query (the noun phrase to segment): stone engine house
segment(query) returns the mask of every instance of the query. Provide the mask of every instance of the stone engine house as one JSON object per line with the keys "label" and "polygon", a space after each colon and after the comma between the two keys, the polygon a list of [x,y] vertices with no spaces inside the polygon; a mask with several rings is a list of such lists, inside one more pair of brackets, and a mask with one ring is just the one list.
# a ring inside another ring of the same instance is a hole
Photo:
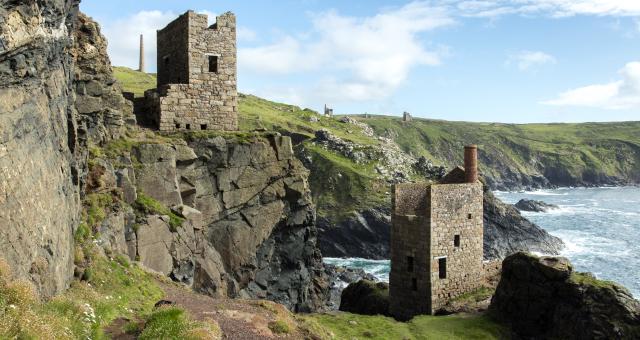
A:
{"label": "stone engine house", "polygon": [[416,183],[398,184],[394,186],[392,199],[393,203],[391,241],[390,302],[390,313],[399,320],[407,320],[418,314],[433,314],[450,300],[465,293],[476,289],[480,286],[483,273],[483,188],[478,179],[476,146],[467,146],[465,150],[465,170],[459,167],[450,172],[438,184]]}
{"label": "stone engine house", "polygon": [[188,11],[157,32],[157,92],[145,93],[146,101],[151,112],[151,120],[161,131],[214,130],[234,131],[238,129],[236,23],[235,15],[229,12],[217,17],[214,25],[208,27],[208,15]]}

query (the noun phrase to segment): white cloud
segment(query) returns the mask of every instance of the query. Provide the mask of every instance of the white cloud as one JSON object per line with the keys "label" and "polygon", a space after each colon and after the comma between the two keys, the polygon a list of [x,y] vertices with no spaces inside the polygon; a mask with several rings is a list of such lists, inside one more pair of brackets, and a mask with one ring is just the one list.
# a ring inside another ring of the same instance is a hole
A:
{"label": "white cloud", "polygon": [[543,102],[543,104],[559,106],[581,106],[608,109],[623,109],[636,108],[640,107],[640,61],[627,63],[619,73],[623,79],[607,83],[591,85],[569,90],[560,94],[556,99]]}
{"label": "white cloud", "polygon": [[237,29],[237,39],[240,41],[255,41],[257,38],[257,33],[254,31],[248,28],[243,26],[239,26]]}
{"label": "white cloud", "polygon": [[547,64],[555,64],[557,61],[555,57],[544,52],[540,51],[521,51],[514,54],[509,55],[506,62],[507,65],[515,65],[519,70],[524,71],[528,71],[533,69],[538,66],[541,66]]}
{"label": "white cloud", "polygon": [[422,65],[439,65],[447,51],[444,47],[427,48],[421,40],[420,34],[442,27],[453,25],[455,22],[443,7],[434,7],[424,2],[414,2],[396,9],[385,11],[373,16],[361,18],[342,15],[334,11],[325,12],[312,15],[312,30],[300,36],[285,35],[270,45],[239,49],[239,64],[242,70],[258,73],[282,75],[314,71],[321,72],[326,76],[312,90],[314,98],[325,97],[337,100],[366,100],[388,96],[404,82],[413,68]]}
{"label": "white cloud", "polygon": [[120,66],[126,66],[137,69],[139,56],[139,35],[144,33],[145,51],[145,61],[147,70],[155,70],[156,66],[156,30],[163,28],[170,22],[177,17],[177,14],[172,12],[150,11],[143,11],[131,16],[111,22],[106,23],[103,27],[103,32],[108,40],[108,51],[113,65]]}

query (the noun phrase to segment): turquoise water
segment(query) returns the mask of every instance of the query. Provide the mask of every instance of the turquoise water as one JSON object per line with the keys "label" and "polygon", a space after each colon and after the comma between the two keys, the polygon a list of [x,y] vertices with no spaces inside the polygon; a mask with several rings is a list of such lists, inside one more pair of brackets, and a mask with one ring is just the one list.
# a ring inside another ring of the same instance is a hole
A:
{"label": "turquoise water", "polygon": [[[561,254],[571,260],[576,270],[592,272],[599,278],[619,282],[630,290],[635,297],[640,297],[640,188],[632,187],[617,188],[567,188],[529,192],[496,192],[497,196],[507,203],[514,203],[523,198],[540,200],[560,206],[560,208],[547,213],[535,213],[523,212],[523,215],[545,229],[551,234],[560,238],[567,244]],[[389,261],[374,261],[359,259],[334,259],[326,258],[325,262],[348,267],[361,268],[383,281],[388,281]]]}

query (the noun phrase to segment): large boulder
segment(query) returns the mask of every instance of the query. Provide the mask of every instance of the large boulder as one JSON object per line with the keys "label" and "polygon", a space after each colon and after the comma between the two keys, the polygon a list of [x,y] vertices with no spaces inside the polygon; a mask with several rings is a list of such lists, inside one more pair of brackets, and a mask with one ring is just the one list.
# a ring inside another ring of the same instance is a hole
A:
{"label": "large boulder", "polygon": [[510,325],[515,337],[538,339],[640,339],[640,303],[632,297],[628,290],[616,283],[598,280],[590,274],[576,273],[567,259],[560,257],[538,257],[523,253],[518,253],[504,259],[502,276],[490,306],[490,313],[496,320]]}
{"label": "large boulder", "polygon": [[564,243],[558,238],[551,235],[547,232],[521,215],[519,211],[512,205],[504,203],[497,198],[486,186],[484,192],[484,244],[484,259],[500,259],[517,252],[523,251],[554,255],[558,254],[560,250],[564,247]]}
{"label": "large boulder", "polygon": [[375,282],[368,280],[361,280],[347,286],[342,292],[339,310],[356,314],[371,315],[389,315],[389,287],[387,283],[381,282]]}
{"label": "large boulder", "polygon": [[553,204],[549,204],[543,201],[526,199],[522,199],[517,202],[514,206],[521,211],[536,212],[547,212],[550,210],[559,209],[559,206]]}

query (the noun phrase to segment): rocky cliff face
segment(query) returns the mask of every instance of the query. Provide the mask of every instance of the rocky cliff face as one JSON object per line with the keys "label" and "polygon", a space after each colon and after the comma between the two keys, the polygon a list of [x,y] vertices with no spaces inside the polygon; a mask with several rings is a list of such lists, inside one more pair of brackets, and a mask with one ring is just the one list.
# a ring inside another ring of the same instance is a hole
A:
{"label": "rocky cliff face", "polygon": [[[137,144],[128,156],[126,152],[117,160],[97,160],[90,173],[99,175],[93,182],[102,184],[93,192],[115,192],[128,204],[134,206],[138,216],[129,208],[117,209],[101,225],[102,242],[110,251],[124,253],[140,261],[148,267],[192,286],[196,290],[214,296],[244,297],[269,299],[283,304],[294,311],[312,311],[324,306],[328,297],[328,284],[316,242],[315,213],[307,182],[307,172],[293,155],[290,138],[273,136],[248,142],[237,142],[220,137],[199,139],[187,143],[179,140],[169,143]],[[154,209],[151,200],[171,209],[173,214]]]}
{"label": "rocky cliff face", "polygon": [[511,326],[514,338],[535,339],[636,339],[640,337],[640,302],[634,300],[628,290],[614,283],[597,280],[589,274],[573,272],[571,265],[566,258],[537,257],[522,253],[518,253],[507,258],[503,263],[502,276],[490,306],[490,312],[494,318]]}
{"label": "rocky cliff face", "polygon": [[133,104],[123,98],[121,86],[115,80],[107,52],[107,41],[101,33],[99,24],[80,12],[73,32],[74,44],[71,52],[74,60],[73,85],[76,96],[75,105],[79,114],[78,118],[82,127],[81,133],[87,134],[92,143],[101,144],[110,140],[119,138],[124,131],[125,119],[136,121],[133,117]]}
{"label": "rocky cliff face", "polygon": [[0,9],[0,256],[4,257],[14,269],[17,277],[30,279],[44,296],[50,296],[68,287],[73,271],[73,231],[79,220],[79,181],[82,161],[78,154],[78,137],[75,131],[75,114],[73,106],[73,61],[69,52],[72,46],[71,34],[77,10],[76,1],[66,0],[44,0],[40,1],[1,1]]}

